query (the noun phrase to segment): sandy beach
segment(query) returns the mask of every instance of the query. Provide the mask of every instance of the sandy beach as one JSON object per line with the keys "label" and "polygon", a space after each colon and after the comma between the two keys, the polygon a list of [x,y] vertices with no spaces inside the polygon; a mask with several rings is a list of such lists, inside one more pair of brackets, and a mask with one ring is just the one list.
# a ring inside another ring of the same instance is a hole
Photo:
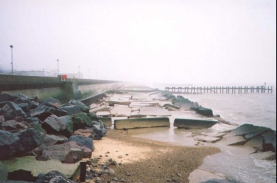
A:
{"label": "sandy beach", "polygon": [[[220,152],[219,149],[211,147],[188,147],[172,145],[167,143],[163,143],[155,141],[140,139],[130,136],[126,131],[112,130],[110,129],[105,137],[98,141],[94,141],[95,149],[92,155],[92,161],[99,159],[97,166],[101,170],[105,165],[110,169],[112,173],[103,175],[97,180],[100,182],[106,182],[115,180],[127,182],[135,182],[139,183],[142,182],[146,183],[163,182],[177,182],[184,183],[189,182],[188,178],[190,173],[197,168],[203,163],[203,159],[207,156]],[[115,165],[109,165],[111,160],[117,161]],[[94,180],[87,180],[87,182],[97,182],[95,178]],[[94,163],[94,170],[96,165]]]}

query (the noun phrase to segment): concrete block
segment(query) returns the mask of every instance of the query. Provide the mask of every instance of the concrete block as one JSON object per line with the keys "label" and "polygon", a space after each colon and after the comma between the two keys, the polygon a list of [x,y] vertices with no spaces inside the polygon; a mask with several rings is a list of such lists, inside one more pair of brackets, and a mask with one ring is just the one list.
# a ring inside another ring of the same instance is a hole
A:
{"label": "concrete block", "polygon": [[117,129],[121,130],[122,129],[127,129],[142,128],[159,127],[170,127],[170,125],[169,118],[165,117],[161,118],[135,118],[119,120],[114,120],[114,128]]}
{"label": "concrete block", "polygon": [[174,121],[174,126],[179,128],[196,129],[209,128],[218,123],[218,121],[217,120],[201,119],[192,119],[180,118],[176,118]]}

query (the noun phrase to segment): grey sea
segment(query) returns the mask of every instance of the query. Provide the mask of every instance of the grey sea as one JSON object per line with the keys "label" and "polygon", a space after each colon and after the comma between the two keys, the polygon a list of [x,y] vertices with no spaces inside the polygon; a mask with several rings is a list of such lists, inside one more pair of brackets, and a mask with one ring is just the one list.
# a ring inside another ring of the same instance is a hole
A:
{"label": "grey sea", "polygon": [[[238,125],[246,124],[246,123],[270,128],[276,131],[276,92],[274,87],[274,93],[258,93],[236,94],[175,94],[177,95],[181,95],[190,100],[197,103],[202,106],[213,109],[214,114],[218,114],[225,120]],[[276,161],[256,160],[250,157],[241,158],[231,153],[227,150],[222,150],[222,153],[216,154],[209,157],[205,158],[205,163],[199,168],[214,172],[219,172],[225,174],[231,182],[244,183],[270,183],[276,182]],[[136,135],[137,137],[142,138],[166,142],[178,145],[188,145],[188,142],[184,142],[184,138],[186,138],[186,132],[174,128],[171,124],[171,128],[167,130],[162,130],[146,131],[142,134]],[[164,90],[164,87],[158,87],[159,89]]]}

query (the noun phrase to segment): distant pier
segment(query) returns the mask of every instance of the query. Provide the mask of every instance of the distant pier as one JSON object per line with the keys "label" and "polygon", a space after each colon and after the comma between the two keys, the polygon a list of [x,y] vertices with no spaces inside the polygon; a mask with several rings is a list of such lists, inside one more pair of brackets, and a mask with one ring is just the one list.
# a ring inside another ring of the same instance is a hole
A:
{"label": "distant pier", "polygon": [[221,94],[225,93],[228,94],[232,94],[239,93],[237,94],[246,93],[273,93],[273,87],[267,86],[249,86],[251,87],[245,86],[241,86],[237,87],[233,86],[225,87],[221,86],[223,87],[214,86],[216,87],[165,87],[165,90],[174,93],[178,93],[193,94],[212,93]]}

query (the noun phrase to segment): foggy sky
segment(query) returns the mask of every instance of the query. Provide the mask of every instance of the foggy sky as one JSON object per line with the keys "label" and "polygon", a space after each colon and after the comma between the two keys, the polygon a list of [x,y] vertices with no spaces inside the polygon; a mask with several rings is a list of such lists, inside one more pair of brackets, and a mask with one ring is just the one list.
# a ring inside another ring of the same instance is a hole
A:
{"label": "foggy sky", "polygon": [[276,0],[113,0],[0,0],[0,67],[11,71],[11,52],[10,45],[13,45],[14,70],[57,70],[57,59],[59,59],[60,73],[77,73],[79,67],[85,78],[107,79],[150,82],[194,84],[200,83],[209,84],[262,84],[266,82],[270,84],[276,84]]}

